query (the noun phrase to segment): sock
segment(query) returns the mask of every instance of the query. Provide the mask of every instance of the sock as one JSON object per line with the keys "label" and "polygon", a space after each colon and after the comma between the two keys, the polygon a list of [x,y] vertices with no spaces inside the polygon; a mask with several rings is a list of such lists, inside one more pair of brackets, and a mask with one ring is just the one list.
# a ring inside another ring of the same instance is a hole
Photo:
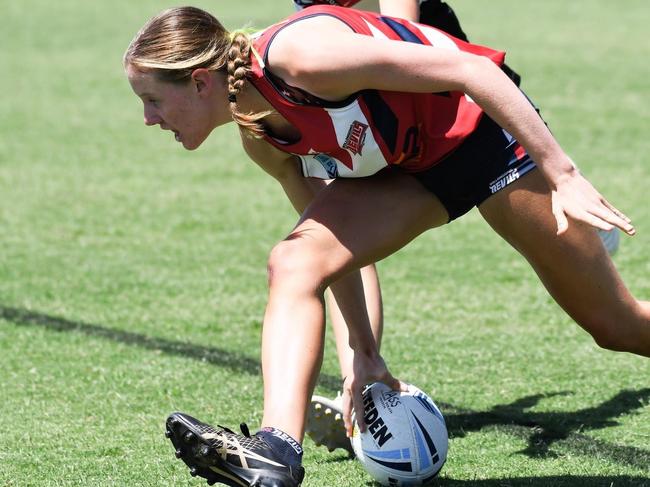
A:
{"label": "sock", "polygon": [[300,466],[302,461],[303,450],[300,444],[290,436],[277,428],[264,427],[255,435],[262,438],[270,445],[273,450],[287,465]]}

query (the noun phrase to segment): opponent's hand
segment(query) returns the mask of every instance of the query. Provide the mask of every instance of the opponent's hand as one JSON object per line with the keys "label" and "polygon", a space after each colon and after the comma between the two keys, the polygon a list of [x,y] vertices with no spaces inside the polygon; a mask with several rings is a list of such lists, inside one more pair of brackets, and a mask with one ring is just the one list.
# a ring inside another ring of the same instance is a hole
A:
{"label": "opponent's hand", "polygon": [[557,222],[557,235],[563,234],[569,227],[568,218],[587,224],[602,230],[609,231],[617,227],[629,235],[634,235],[636,231],[629,218],[606,200],[577,169],[570,174],[562,176],[552,189],[552,210]]}
{"label": "opponent's hand", "polygon": [[364,419],[364,407],[362,393],[364,387],[369,384],[376,382],[382,382],[395,390],[406,391],[408,386],[395,378],[388,370],[383,359],[377,354],[370,356],[355,351],[353,362],[352,373],[344,379],[342,396],[343,406],[343,418],[347,436],[352,437],[354,427],[352,417],[352,413],[354,410],[355,419],[361,432],[365,431],[366,427]]}

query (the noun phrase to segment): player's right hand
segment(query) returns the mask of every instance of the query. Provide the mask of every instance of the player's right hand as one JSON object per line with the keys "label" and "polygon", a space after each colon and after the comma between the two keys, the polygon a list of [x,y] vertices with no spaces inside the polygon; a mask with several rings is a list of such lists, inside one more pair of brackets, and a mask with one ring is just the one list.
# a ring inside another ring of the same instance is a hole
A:
{"label": "player's right hand", "polygon": [[362,393],[366,385],[376,382],[383,382],[394,390],[407,391],[407,385],[396,378],[389,372],[382,357],[377,353],[371,356],[354,350],[352,373],[345,378],[343,384],[342,402],[343,404],[343,418],[346,434],[350,438],[353,434],[354,427],[353,414],[361,432],[365,431],[366,427],[364,419],[364,406]]}

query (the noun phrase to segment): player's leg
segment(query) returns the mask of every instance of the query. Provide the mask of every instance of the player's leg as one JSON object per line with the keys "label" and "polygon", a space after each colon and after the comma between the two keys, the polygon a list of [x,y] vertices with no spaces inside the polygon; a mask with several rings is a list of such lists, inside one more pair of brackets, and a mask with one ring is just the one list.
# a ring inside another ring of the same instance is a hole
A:
{"label": "player's leg", "polygon": [[650,303],[636,300],[630,293],[621,279],[594,228],[573,222],[564,234],[556,236],[556,222],[551,212],[550,191],[540,172],[532,171],[503,190],[490,197],[479,206],[480,213],[496,231],[528,260],[550,293],[562,308],[604,348],[650,356]]}
{"label": "player's leg", "polygon": [[324,326],[324,290],[331,285],[345,321],[354,323],[365,320],[368,342],[375,343],[369,328],[367,311],[359,312],[359,303],[364,293],[360,272],[352,272],[390,254],[427,229],[447,222],[447,213],[436,197],[426,190],[411,176],[388,172],[377,176],[360,180],[338,180],[320,192],[289,236],[274,248],[269,259],[269,299],[264,321],[262,344],[262,361],[264,380],[264,416],[261,431],[251,436],[245,428],[241,436],[224,428],[211,426],[182,413],[175,413],[167,420],[167,435],[192,474],[230,485],[267,485],[298,486],[304,474],[301,464],[301,448],[306,408],[321,364]]}
{"label": "player's leg", "polygon": [[[305,412],[320,364],[321,336],[324,324],[323,291],[325,287],[353,270],[377,261],[392,253],[429,228],[445,223],[447,219],[447,212],[437,199],[410,176],[392,172],[361,180],[338,180],[319,193],[293,232],[273,250],[269,261],[270,287],[269,300],[264,322],[262,353],[265,398],[263,425],[272,425],[301,440],[304,426],[304,418],[299,412]],[[355,312],[358,296],[343,293],[337,296],[344,315]],[[356,293],[362,288],[358,279]]]}
{"label": "player's leg", "polygon": [[[306,433],[316,444],[324,446],[331,451],[338,448],[344,448],[350,455],[354,454],[349,440],[346,435],[343,420],[343,407],[340,392],[335,397],[313,396],[310,403],[306,420]],[[375,341],[379,344],[383,330],[383,321],[382,298],[375,264],[364,267],[360,271],[363,287],[363,299],[359,300],[355,307],[356,312],[364,314],[363,321],[369,321]],[[335,339],[342,379],[350,374],[353,355],[348,343],[348,332],[346,320],[332,292],[329,289],[326,293],[327,310],[330,318]],[[316,192],[320,190],[332,181],[325,182],[307,180],[313,185]],[[351,279],[351,275],[342,279]]]}

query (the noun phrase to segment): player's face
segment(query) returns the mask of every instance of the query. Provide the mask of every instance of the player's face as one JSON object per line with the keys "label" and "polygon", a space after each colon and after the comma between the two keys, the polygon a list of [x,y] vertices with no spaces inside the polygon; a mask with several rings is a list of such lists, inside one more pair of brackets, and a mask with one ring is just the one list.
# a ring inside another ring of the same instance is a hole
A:
{"label": "player's face", "polygon": [[172,83],[159,80],[154,74],[140,71],[129,66],[127,72],[129,82],[136,95],[141,98],[144,106],[144,123],[149,126],[160,125],[161,129],[173,132],[176,141],[182,143],[183,147],[189,150],[193,150],[200,146],[214,128],[218,124],[211,109],[210,100],[201,92],[202,88],[192,79],[184,83]]}

